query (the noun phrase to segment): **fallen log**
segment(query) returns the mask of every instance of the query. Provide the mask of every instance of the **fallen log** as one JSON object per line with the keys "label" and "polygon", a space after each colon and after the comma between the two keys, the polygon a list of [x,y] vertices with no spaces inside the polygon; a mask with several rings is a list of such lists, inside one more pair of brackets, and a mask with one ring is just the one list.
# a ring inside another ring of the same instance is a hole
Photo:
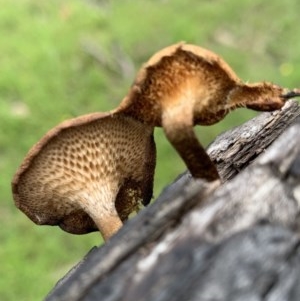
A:
{"label": "fallen log", "polygon": [[125,224],[122,229],[103,246],[93,248],[79,264],[72,269],[55,287],[45,299],[50,301],[59,300],[146,300],[231,300],[300,300],[299,206],[300,202],[300,122],[297,118],[300,114],[300,107],[297,102],[289,101],[282,110],[271,113],[264,113],[244,124],[219,136],[208,148],[208,152],[215,163],[223,181],[221,185],[217,182],[209,183],[199,180],[193,180],[187,172],[182,175],[162,192],[158,199]]}

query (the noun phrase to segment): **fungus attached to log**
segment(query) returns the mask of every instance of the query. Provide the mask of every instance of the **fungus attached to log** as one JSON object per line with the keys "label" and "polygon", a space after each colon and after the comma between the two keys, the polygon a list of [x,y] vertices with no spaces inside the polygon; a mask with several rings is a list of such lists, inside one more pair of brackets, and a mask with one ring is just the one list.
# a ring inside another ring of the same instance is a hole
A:
{"label": "fungus attached to log", "polygon": [[193,126],[197,124],[204,125],[210,125],[216,123],[222,119],[232,110],[239,107],[244,107],[260,111],[269,111],[280,109],[287,99],[300,95],[300,88],[290,91],[273,84],[264,82],[253,84],[246,84],[242,82],[230,67],[221,57],[206,49],[193,45],[179,43],[168,47],[154,54],[139,72],[131,89],[116,111],[132,117],[146,124],[163,127],[165,133],[168,139],[180,155],[186,164],[193,177],[205,179],[211,181],[219,178],[217,170],[194,133]]}
{"label": "fungus attached to log", "polygon": [[153,55],[139,72],[133,85],[128,94],[114,111],[106,114],[97,113],[67,121],[50,131],[29,153],[12,181],[13,195],[17,206],[35,222],[39,224],[59,225],[64,230],[73,233],[84,233],[99,229],[106,240],[119,229],[130,213],[138,208],[139,201],[146,205],[152,196],[153,176],[155,165],[155,146],[153,138],[153,130],[155,126],[163,127],[167,138],[181,156],[193,177],[213,181],[219,179],[218,171],[197,138],[193,129],[194,125],[208,125],[216,123],[222,119],[233,109],[243,107],[260,111],[269,111],[280,109],[289,98],[300,96],[300,89],[289,90],[273,84],[264,82],[253,84],[246,84],[241,81],[230,67],[222,58],[210,51],[194,45],[180,43],[166,48]]}
{"label": "fungus attached to log", "polygon": [[66,121],[51,130],[30,150],[16,174],[12,182],[12,190],[16,205],[22,211],[37,224],[58,225],[65,231],[76,234],[84,234],[98,229],[106,240],[118,230],[131,212],[138,210],[140,202],[147,205],[152,197],[153,179],[155,164],[155,146],[153,138],[153,128],[142,124],[132,118],[110,114],[95,113]]}

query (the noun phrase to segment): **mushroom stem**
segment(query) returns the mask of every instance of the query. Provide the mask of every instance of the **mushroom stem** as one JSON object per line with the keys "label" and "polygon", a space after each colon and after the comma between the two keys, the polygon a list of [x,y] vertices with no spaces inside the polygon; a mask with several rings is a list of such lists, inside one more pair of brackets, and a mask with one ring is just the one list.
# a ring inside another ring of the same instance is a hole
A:
{"label": "mushroom stem", "polygon": [[98,217],[94,217],[93,219],[99,230],[104,240],[106,241],[118,231],[122,226],[123,225],[121,220],[118,215],[109,215],[111,216],[102,217],[104,216]]}
{"label": "mushroom stem", "polygon": [[90,216],[96,225],[100,232],[104,240],[106,241],[121,228],[123,224],[115,206],[115,201],[119,191],[119,185],[118,181],[108,177],[105,182],[99,182],[93,186],[93,194],[83,194],[81,200],[80,205],[83,210]]}
{"label": "mushroom stem", "polygon": [[[183,159],[191,174],[195,178],[203,178],[209,181],[213,181],[219,179],[218,171],[203,147],[198,140],[193,128],[193,112],[182,107],[173,107],[165,110],[162,120],[163,129],[169,141],[177,151],[181,157]],[[180,118],[183,112],[185,118]]]}

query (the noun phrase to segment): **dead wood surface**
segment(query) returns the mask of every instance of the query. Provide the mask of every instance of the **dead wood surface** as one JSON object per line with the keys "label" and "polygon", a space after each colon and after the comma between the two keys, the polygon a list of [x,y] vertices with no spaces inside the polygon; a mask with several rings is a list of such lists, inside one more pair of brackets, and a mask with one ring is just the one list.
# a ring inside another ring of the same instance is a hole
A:
{"label": "dead wood surface", "polygon": [[299,206],[300,202],[300,122],[294,122],[300,114],[300,108],[297,102],[289,101],[282,110],[274,113],[264,113],[241,126],[219,136],[209,148],[208,152],[216,164],[225,184],[195,181],[186,173],[165,189],[157,200],[124,225],[122,229],[103,246],[94,249],[57,284],[46,300],[163,300],[231,300],[300,300]]}

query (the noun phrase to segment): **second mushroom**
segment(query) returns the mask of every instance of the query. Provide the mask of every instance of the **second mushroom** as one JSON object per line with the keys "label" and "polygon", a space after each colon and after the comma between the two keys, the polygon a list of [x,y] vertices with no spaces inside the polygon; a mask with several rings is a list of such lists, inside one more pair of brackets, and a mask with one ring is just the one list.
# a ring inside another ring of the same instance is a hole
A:
{"label": "second mushroom", "polygon": [[29,152],[14,177],[12,184],[13,197],[18,208],[37,224],[58,225],[65,231],[76,234],[84,234],[98,229],[106,241],[111,236],[119,229],[130,214],[138,209],[140,203],[147,205],[152,197],[153,179],[156,153],[153,137],[153,127],[145,125],[129,117],[120,116],[116,114],[95,113],[66,121],[56,127],[46,134]]}

